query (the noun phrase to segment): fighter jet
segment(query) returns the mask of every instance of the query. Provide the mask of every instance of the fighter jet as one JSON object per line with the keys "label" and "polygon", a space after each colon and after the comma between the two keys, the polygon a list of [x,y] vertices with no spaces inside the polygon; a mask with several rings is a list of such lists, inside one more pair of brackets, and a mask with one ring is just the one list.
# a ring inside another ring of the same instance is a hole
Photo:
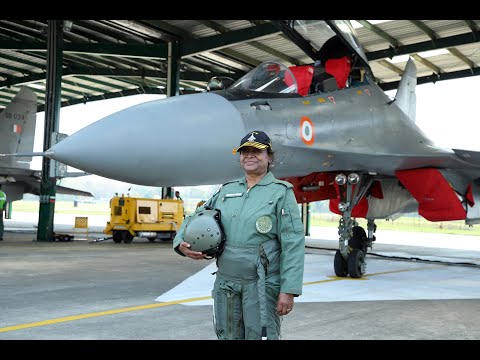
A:
{"label": "fighter jet", "polygon": [[[249,132],[263,129],[273,141],[274,159],[271,169],[276,177],[292,182],[298,204],[329,199],[330,210],[342,216],[339,222],[339,246],[332,265],[337,276],[359,278],[365,274],[366,265],[365,256],[375,242],[376,219],[393,219],[407,213],[417,212],[429,221],[465,220],[467,224],[477,224],[480,220],[480,152],[437,147],[415,123],[415,108],[416,66],[411,58],[408,62],[394,98],[390,99],[377,84],[354,30],[348,21],[329,21],[304,21],[297,35],[312,36],[304,39],[318,47],[311,64],[296,66],[274,61],[264,62],[230,85],[216,78],[208,92],[172,97],[136,105],[108,116],[86,127],[50,148],[44,155],[79,169],[108,178],[142,185],[159,186],[188,186],[218,184],[243,176],[235,152],[240,137]],[[367,218],[366,230],[358,225],[357,218]]]}
{"label": "fighter jet", "polygon": [[[22,87],[16,95],[0,114],[0,154],[23,153],[28,154],[33,152],[36,125],[37,101],[37,95],[29,87]],[[32,156],[22,156],[10,157],[0,157],[0,182],[2,185],[2,189],[7,195],[7,217],[11,213],[9,210],[13,201],[21,200],[25,193],[40,195],[41,172],[30,168],[30,164],[32,160]],[[90,197],[94,196],[89,192],[61,186],[57,186],[57,193]],[[87,175],[84,173],[75,172],[73,176],[83,175]]]}

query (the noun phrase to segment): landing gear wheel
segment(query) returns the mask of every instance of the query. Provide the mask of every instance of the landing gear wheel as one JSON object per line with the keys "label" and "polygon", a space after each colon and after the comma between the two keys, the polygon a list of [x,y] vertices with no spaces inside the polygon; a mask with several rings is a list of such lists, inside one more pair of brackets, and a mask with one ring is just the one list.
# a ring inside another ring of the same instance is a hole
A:
{"label": "landing gear wheel", "polygon": [[349,239],[348,244],[352,249],[359,249],[365,252],[364,248],[366,243],[367,236],[365,230],[360,226],[354,226],[352,229],[352,233],[353,233],[352,237]]}
{"label": "landing gear wheel", "polygon": [[363,251],[358,249],[353,249],[351,253],[349,254],[347,262],[348,264],[348,272],[351,278],[361,278],[364,273],[365,269],[365,255]]}
{"label": "landing gear wheel", "polygon": [[127,244],[131,243],[134,237],[129,231],[123,231],[122,234],[122,238],[124,243]]}
{"label": "landing gear wheel", "polygon": [[122,242],[122,232],[120,231],[113,231],[112,238],[115,243],[119,243]]}
{"label": "landing gear wheel", "polygon": [[334,269],[336,276],[341,277],[347,277],[348,273],[347,262],[346,262],[341,254],[340,250],[337,250],[335,254],[334,261]]}

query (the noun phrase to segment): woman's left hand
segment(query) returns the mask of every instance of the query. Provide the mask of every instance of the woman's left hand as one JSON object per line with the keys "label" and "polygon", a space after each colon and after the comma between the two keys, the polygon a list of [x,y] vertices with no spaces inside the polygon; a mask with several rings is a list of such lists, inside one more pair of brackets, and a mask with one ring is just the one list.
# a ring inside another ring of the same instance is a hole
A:
{"label": "woman's left hand", "polygon": [[277,306],[276,310],[278,315],[287,315],[292,311],[294,303],[294,295],[292,294],[284,293],[280,293],[278,297]]}

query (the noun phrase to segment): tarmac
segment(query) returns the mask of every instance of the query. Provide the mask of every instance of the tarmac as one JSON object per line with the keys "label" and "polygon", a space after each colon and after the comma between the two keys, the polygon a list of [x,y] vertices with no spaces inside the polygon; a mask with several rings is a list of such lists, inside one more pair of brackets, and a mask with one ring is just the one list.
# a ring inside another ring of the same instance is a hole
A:
{"label": "tarmac", "polygon": [[[72,228],[73,219],[56,217],[55,232],[74,234],[74,240],[45,242],[36,240],[36,222],[32,216],[19,220],[5,220],[6,231],[0,245],[0,340],[215,340],[210,293],[214,278],[215,264],[213,260],[196,261],[176,255],[169,241],[150,242],[146,239],[135,238],[131,244],[116,244],[112,240],[94,241],[103,238],[104,219],[99,219],[97,224],[90,216],[88,234],[75,234]],[[339,278],[334,275],[333,260],[338,244],[337,228],[312,227],[311,235],[306,237],[304,285],[302,295],[296,299],[293,311],[282,319],[282,340],[480,340],[480,239],[476,236],[396,232],[378,229],[377,240],[367,255],[367,272],[361,279]]]}

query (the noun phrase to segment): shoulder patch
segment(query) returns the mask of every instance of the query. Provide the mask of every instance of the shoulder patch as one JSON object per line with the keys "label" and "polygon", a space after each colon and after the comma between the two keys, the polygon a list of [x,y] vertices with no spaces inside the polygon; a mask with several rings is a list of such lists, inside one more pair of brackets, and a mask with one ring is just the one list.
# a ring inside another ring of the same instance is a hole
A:
{"label": "shoulder patch", "polygon": [[220,186],[216,192],[208,199],[207,200],[202,206],[205,208],[206,207],[212,207],[212,205],[216,198],[220,192],[222,188],[223,184],[222,186]]}
{"label": "shoulder patch", "polygon": [[281,184],[287,187],[288,188],[293,188],[293,185],[290,183],[286,181],[278,179],[275,179],[274,182],[280,184]]}
{"label": "shoulder patch", "polygon": [[238,183],[239,181],[239,179],[234,179],[236,180],[231,180],[223,184],[222,186],[224,186],[228,184],[234,183]]}
{"label": "shoulder patch", "polygon": [[223,188],[231,184],[238,183],[239,181],[239,179],[235,180],[232,180],[225,183],[221,185],[220,186],[216,192],[208,199],[204,205],[204,206],[211,207],[216,201],[216,199]]}

